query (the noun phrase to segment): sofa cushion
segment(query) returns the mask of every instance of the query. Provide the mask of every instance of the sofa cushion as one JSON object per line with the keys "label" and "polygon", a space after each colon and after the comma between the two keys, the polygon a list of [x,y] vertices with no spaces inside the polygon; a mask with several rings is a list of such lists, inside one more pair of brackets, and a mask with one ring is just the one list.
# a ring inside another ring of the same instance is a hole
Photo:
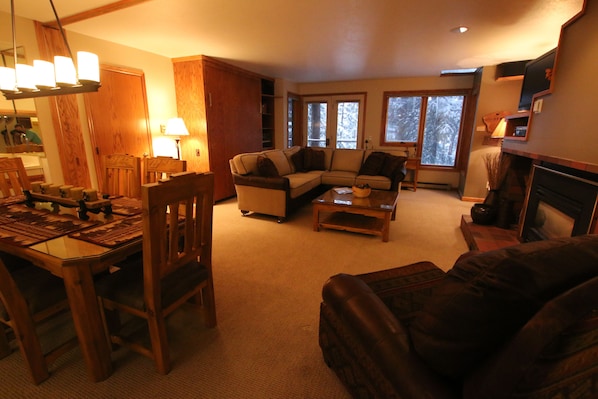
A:
{"label": "sofa cushion", "polygon": [[363,150],[347,149],[336,149],[333,154],[331,167],[330,170],[333,171],[347,171],[357,173],[360,169],[362,164],[363,158]]}
{"label": "sofa cushion", "polygon": [[448,273],[434,295],[424,306],[410,326],[410,333],[415,351],[436,371],[449,377],[463,377],[511,337],[548,301],[575,286],[598,275],[598,234],[562,239],[548,240],[518,245],[464,258],[458,261]]}
{"label": "sofa cushion", "polygon": [[273,151],[268,151],[264,153],[267,157],[273,161],[280,176],[284,176],[292,173],[288,158],[282,150],[271,150]]}
{"label": "sofa cushion", "polygon": [[261,155],[257,157],[257,164],[259,175],[265,177],[279,177],[279,173],[277,168],[274,163],[271,159],[265,156]]}
{"label": "sofa cushion", "polygon": [[310,170],[326,170],[326,163],[325,152],[321,150],[316,150],[310,147],[306,147],[304,153],[305,156],[304,161],[304,168],[309,171]]}
{"label": "sofa cushion", "polygon": [[379,175],[383,165],[386,156],[387,155],[383,152],[376,151],[371,153],[366,159],[360,169],[358,175],[367,175],[374,176]]}
{"label": "sofa cushion", "polygon": [[297,152],[291,155],[291,160],[294,166],[295,170],[295,172],[307,172],[309,169],[306,168],[305,155],[305,149],[302,149]]}
{"label": "sofa cushion", "polygon": [[391,155],[392,154],[385,154],[384,161],[381,168],[380,173],[382,175],[392,179],[396,172],[402,168],[403,164],[407,161],[407,157]]}

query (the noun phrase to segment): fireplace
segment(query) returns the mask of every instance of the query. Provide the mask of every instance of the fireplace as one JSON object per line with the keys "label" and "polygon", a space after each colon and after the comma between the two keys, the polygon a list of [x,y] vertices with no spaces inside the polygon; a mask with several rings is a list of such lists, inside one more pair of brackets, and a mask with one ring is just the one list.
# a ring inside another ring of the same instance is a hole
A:
{"label": "fireplace", "polygon": [[597,211],[598,183],[596,176],[554,165],[533,165],[532,177],[527,199],[527,205],[522,216],[520,235],[521,241],[533,241],[586,234],[590,232]]}

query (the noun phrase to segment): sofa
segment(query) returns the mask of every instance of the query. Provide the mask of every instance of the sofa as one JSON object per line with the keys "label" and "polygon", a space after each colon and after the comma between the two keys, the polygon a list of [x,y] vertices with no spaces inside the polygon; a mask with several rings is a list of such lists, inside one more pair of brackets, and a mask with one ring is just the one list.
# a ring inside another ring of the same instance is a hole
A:
{"label": "sofa", "polygon": [[447,273],[426,261],[405,266],[358,275],[337,274],[324,283],[320,313],[319,342],[325,360],[354,398],[449,399],[462,398],[474,399],[513,398],[542,399],[598,398],[598,234],[526,243],[483,253],[473,252],[462,255]]}
{"label": "sofa", "polygon": [[317,148],[296,146],[285,150],[280,149],[238,154],[229,161],[239,209],[244,216],[250,212],[275,216],[279,222],[284,221],[290,213],[306,202],[333,186],[368,185],[374,189],[399,191],[401,181],[405,178],[407,154],[404,150],[385,151],[377,150]]}

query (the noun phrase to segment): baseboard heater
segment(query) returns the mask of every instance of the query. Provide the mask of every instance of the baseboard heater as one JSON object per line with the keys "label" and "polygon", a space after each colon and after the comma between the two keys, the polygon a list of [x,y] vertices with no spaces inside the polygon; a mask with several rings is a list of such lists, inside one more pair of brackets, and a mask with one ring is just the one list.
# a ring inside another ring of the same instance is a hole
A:
{"label": "baseboard heater", "polygon": [[418,187],[431,189],[446,190],[448,191],[452,189],[451,185],[447,183],[440,183],[424,182],[418,181],[417,185]]}

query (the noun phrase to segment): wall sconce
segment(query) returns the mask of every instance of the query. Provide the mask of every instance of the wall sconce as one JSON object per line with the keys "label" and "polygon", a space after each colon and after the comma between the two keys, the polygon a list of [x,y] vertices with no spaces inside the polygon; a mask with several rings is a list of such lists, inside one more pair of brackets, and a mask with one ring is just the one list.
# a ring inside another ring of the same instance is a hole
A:
{"label": "wall sconce", "polygon": [[177,151],[177,159],[181,159],[180,140],[180,136],[185,136],[189,135],[188,129],[187,129],[185,124],[182,118],[172,118],[167,121],[166,128],[164,134],[168,136],[175,136],[174,138],[176,143]]}
{"label": "wall sconce", "polygon": [[14,4],[14,0],[11,0],[11,11],[13,50],[13,55],[15,62],[15,68],[0,67],[0,90],[8,100],[42,97],[69,94],[73,94],[97,91],[100,87],[99,64],[97,54],[81,51],[77,52],[77,69],[74,63],[71,50],[52,0],[49,1],[53,11],[66,48],[69,56],[55,56],[53,65],[50,61],[34,60],[33,65],[21,64],[17,62],[16,30]]}
{"label": "wall sconce", "polygon": [[486,131],[491,135],[484,137],[483,145],[500,145],[500,139],[504,137],[506,128],[506,122],[505,117],[511,113],[508,111],[499,111],[484,115],[482,118],[486,128]]}

